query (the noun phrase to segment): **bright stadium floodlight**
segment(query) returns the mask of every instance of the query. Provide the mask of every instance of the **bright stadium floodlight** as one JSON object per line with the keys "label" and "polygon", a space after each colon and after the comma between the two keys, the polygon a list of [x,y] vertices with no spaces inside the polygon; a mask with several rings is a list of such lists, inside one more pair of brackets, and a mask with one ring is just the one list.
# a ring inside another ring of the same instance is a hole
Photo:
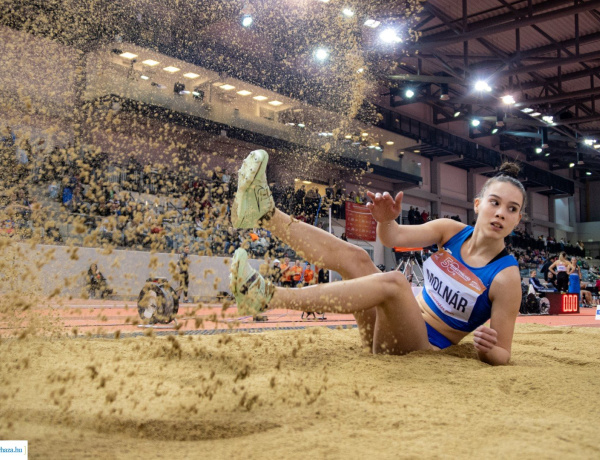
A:
{"label": "bright stadium floodlight", "polygon": [[241,21],[242,26],[248,28],[246,27],[250,27],[253,23],[253,17],[250,15],[243,15]]}
{"label": "bright stadium floodlight", "polygon": [[249,2],[244,5],[244,6],[241,11],[241,18],[240,20],[243,27],[249,27],[253,24],[254,20],[253,16],[255,11],[254,6]]}
{"label": "bright stadium floodlight", "polygon": [[405,90],[404,94],[406,98],[410,99],[415,96],[415,93],[413,89],[411,89],[409,88]]}
{"label": "bright stadium floodlight", "polygon": [[319,61],[324,61],[328,58],[330,53],[328,52],[330,51],[325,48],[317,48],[314,53],[314,57]]}
{"label": "bright stadium floodlight", "polygon": [[513,96],[511,95],[503,95],[501,99],[504,104],[506,105],[510,105],[515,104],[515,100]]}
{"label": "bright stadium floodlight", "polygon": [[385,28],[379,35],[380,40],[387,44],[399,43],[403,40],[398,36],[397,31],[391,28]]}
{"label": "bright stadium floodlight", "polygon": [[479,119],[476,118],[471,121],[471,125],[474,127],[476,127],[480,126],[481,122]]}
{"label": "bright stadium floodlight", "polygon": [[492,89],[487,82],[483,80],[480,80],[475,83],[475,90],[481,92],[491,92]]}

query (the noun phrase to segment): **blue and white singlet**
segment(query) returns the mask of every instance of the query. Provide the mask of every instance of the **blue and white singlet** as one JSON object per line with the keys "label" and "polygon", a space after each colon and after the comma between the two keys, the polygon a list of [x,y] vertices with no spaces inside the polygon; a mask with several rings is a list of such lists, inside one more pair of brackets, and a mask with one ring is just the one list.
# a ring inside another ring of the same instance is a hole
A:
{"label": "blue and white singlet", "polygon": [[508,254],[496,258],[483,267],[471,267],[463,261],[461,254],[462,245],[472,235],[474,227],[466,226],[423,263],[424,285],[423,292],[416,297],[426,324],[430,343],[440,348],[445,348],[460,341],[464,336],[489,320],[491,316],[491,303],[489,297],[489,289],[496,275],[507,267],[518,266],[516,259]]}

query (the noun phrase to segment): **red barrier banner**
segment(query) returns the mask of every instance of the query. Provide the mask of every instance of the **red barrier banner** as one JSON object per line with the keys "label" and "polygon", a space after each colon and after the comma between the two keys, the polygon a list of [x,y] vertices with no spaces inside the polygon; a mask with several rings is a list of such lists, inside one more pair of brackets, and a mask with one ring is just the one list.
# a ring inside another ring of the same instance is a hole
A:
{"label": "red barrier banner", "polygon": [[376,241],[376,222],[373,218],[370,211],[366,205],[358,204],[350,201],[346,201],[345,206],[346,226],[345,230],[347,238],[352,239],[358,239],[366,241]]}

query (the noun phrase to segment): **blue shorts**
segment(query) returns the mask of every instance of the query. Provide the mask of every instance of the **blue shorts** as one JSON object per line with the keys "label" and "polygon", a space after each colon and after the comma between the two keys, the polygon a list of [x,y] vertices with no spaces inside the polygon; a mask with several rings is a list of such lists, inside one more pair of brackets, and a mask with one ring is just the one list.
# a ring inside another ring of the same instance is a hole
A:
{"label": "blue shorts", "polygon": [[427,323],[425,323],[426,325],[429,342],[433,345],[441,349],[446,348],[454,344],[451,341]]}

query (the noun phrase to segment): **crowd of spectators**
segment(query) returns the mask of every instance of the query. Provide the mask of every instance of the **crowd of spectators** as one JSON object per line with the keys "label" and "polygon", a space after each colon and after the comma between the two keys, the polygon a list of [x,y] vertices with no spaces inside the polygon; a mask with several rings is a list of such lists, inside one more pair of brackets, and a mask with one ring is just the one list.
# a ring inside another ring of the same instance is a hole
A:
{"label": "crowd of spectators", "polygon": [[[0,197],[4,216],[0,222],[0,234],[30,238],[36,227],[41,228],[46,241],[61,243],[74,235],[81,235],[84,244],[110,244],[120,247],[176,251],[188,243],[195,254],[230,254],[241,245],[257,258],[269,254],[276,258],[295,257],[294,251],[264,230],[238,230],[230,226],[229,217],[236,177],[218,168],[203,175],[187,170],[180,174],[159,165],[141,165],[132,157],[119,166],[111,163],[106,155],[94,151],[76,152],[72,145],[36,154],[27,142],[25,148],[18,149],[14,140],[2,142],[3,177],[11,178],[5,184],[10,193]],[[347,196],[341,187],[327,187],[323,196],[317,188],[303,185],[297,188],[273,183],[272,190],[277,207],[302,221],[319,225],[318,217],[324,217],[331,208],[333,219],[345,219],[345,201],[363,204],[369,201],[366,194],[351,191]],[[583,243],[568,244],[564,239],[556,241],[551,237],[540,236],[536,238],[520,230],[515,230],[507,239],[508,247],[518,259],[521,268],[538,268],[553,254],[564,251],[570,256],[584,257],[585,253]],[[40,208],[29,188],[33,183],[45,190],[45,200],[60,203],[58,216],[42,208],[36,217],[35,209]],[[411,205],[401,218],[404,224],[417,225],[439,217]],[[23,158],[38,158],[37,162],[19,161]],[[26,150],[24,154],[16,155],[17,150]],[[460,216],[443,216],[459,220]]]}

